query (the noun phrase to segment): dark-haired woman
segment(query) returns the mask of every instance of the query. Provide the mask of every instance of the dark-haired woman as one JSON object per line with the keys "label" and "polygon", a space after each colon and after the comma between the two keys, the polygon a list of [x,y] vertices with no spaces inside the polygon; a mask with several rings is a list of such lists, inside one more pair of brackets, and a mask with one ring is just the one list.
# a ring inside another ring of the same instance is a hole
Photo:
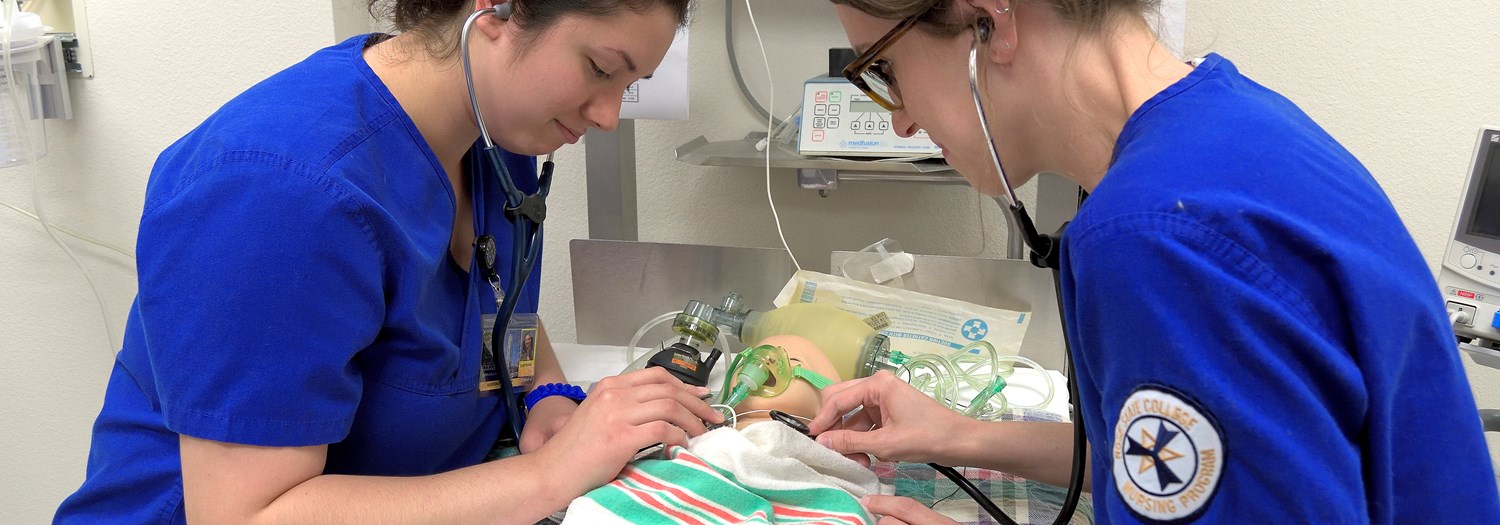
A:
{"label": "dark-haired woman", "polygon": [[[657,442],[681,443],[720,417],[689,388],[657,369],[606,379],[580,405],[576,395],[531,396],[518,457],[482,463],[508,422],[501,397],[481,386],[481,314],[495,310],[495,294],[476,266],[475,234],[494,231],[501,262],[513,249],[496,171],[483,161],[458,49],[460,28],[475,11],[500,8],[476,19],[468,39],[478,104],[515,186],[528,193],[538,186],[535,156],[577,141],[589,128],[614,129],[623,89],[658,66],[686,14],[687,0],[475,0],[395,1],[389,4],[400,35],[362,35],[318,52],[239,95],[161,154],[150,177],[138,239],[139,292],[94,431],[86,481],[57,511],[56,523],[209,524],[290,523],[532,523],[613,478],[638,449]],[[534,384],[566,382],[543,336]],[[519,312],[535,312],[538,293],[534,278],[516,299]]]}

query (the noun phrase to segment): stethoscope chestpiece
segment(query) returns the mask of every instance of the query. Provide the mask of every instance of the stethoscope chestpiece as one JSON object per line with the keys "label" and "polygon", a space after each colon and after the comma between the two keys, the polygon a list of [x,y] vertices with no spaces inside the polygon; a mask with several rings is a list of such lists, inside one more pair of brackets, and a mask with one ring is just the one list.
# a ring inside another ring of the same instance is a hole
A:
{"label": "stethoscope chestpiece", "polygon": [[805,423],[793,416],[778,410],[771,410],[769,414],[770,418],[786,425],[790,427],[794,430],[806,436],[810,434],[810,430]]}

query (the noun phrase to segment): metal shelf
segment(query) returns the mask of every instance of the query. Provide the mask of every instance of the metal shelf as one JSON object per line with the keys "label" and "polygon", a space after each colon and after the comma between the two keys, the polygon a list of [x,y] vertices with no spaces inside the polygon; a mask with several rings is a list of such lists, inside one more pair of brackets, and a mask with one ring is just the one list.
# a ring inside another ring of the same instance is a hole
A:
{"label": "metal shelf", "polygon": [[1490,348],[1462,342],[1457,345],[1460,349],[1468,353],[1469,357],[1477,364],[1493,368],[1500,369],[1500,351]]}
{"label": "metal shelf", "polygon": [[[939,158],[912,162],[878,162],[829,157],[805,157],[778,143],[771,153],[771,168],[798,169],[799,184],[808,189],[832,189],[840,181],[913,182],[935,184],[966,184],[966,180]],[[738,140],[712,142],[701,136],[675,149],[677,160],[699,166],[741,167],[763,167],[766,163],[766,152],[756,151],[755,146],[766,134],[758,131]]]}

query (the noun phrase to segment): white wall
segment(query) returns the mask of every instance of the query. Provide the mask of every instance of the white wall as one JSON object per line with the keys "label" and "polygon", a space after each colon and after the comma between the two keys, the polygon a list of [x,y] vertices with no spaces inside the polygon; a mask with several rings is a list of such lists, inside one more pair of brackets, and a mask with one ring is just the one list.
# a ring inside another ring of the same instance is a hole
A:
{"label": "white wall", "polygon": [[[1254,78],[1294,99],[1361,158],[1386,188],[1435,270],[1478,126],[1500,123],[1500,71],[1483,51],[1500,47],[1500,10],[1481,0],[1428,3],[1354,1],[1247,3],[1228,0],[1191,0],[1188,21],[1188,50],[1222,52]],[[355,0],[315,4],[285,0],[231,4],[175,0],[167,2],[89,2],[97,78],[74,83],[75,122],[48,124],[51,155],[33,167],[0,170],[0,201],[30,209],[30,175],[35,170],[52,221],[126,248],[132,249],[147,175],[156,154],[230,97],[269,74],[362,27]],[[111,359],[93,296],[71,264],[32,220],[0,207],[0,380],[0,508],[7,509],[6,522],[45,523],[58,502],[82,480],[90,424],[98,411]],[[769,247],[780,246],[765,203],[764,173],[750,169],[697,168],[672,161],[671,149],[701,134],[717,141],[740,136],[759,125],[735,92],[723,53],[721,0],[700,0],[692,40],[693,120],[683,123],[637,123],[641,240]],[[792,248],[807,267],[825,268],[830,249],[854,249],[889,235],[921,253],[972,254],[980,250],[979,212],[971,192],[957,187],[849,184],[824,199],[796,188],[791,174],[777,172],[772,182]],[[778,114],[794,106],[801,80],[825,69],[824,48],[844,44],[829,4],[804,0],[757,0],[775,75]],[[587,237],[582,147],[561,152],[544,261],[543,313],[558,341],[574,337],[566,240]],[[130,260],[73,242],[103,288],[117,346],[135,285]],[[741,3],[737,37],[743,69],[765,103],[764,74]],[[1481,406],[1500,407],[1500,370],[1470,369]],[[1002,220],[993,203],[982,203],[992,257],[1003,249]]]}

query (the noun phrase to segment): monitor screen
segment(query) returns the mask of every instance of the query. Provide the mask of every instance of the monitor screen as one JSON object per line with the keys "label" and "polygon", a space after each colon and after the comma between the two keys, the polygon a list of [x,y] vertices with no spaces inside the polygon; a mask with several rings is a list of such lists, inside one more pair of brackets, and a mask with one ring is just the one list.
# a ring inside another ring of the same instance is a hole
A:
{"label": "monitor screen", "polygon": [[870,112],[885,112],[886,110],[876,102],[872,101],[850,101],[850,111],[855,112],[869,113]]}
{"label": "monitor screen", "polygon": [[1478,184],[1480,186],[1466,232],[1467,234],[1492,239],[1500,240],[1500,143],[1490,142],[1483,146],[1488,149],[1482,153],[1484,163]]}

